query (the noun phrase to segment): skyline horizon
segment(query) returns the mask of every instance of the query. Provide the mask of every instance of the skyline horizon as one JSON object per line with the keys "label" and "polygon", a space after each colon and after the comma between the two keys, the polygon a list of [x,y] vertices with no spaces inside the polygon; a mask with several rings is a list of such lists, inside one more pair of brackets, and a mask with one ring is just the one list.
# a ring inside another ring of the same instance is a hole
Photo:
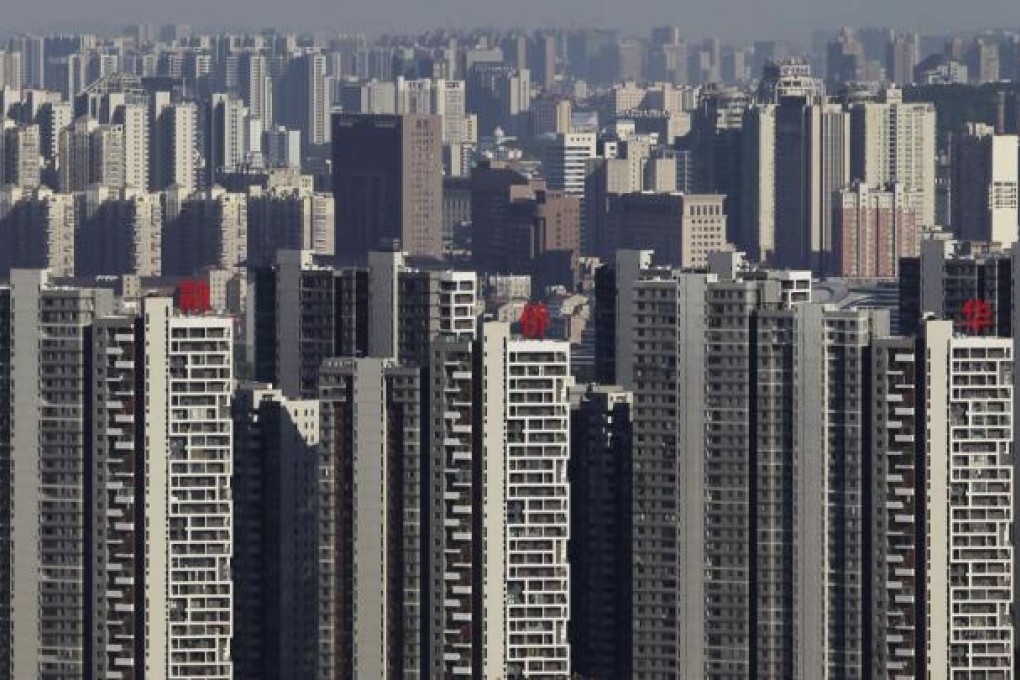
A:
{"label": "skyline horizon", "polygon": [[[133,25],[151,25],[157,27],[172,25],[186,26],[201,34],[239,32],[254,34],[268,31],[302,34],[332,33],[363,34],[373,39],[389,35],[419,35],[441,31],[468,31],[477,30],[518,31],[596,29],[617,30],[624,37],[644,37],[655,26],[679,26],[685,41],[693,42],[714,37],[733,44],[763,40],[784,41],[799,47],[810,48],[819,34],[832,34],[845,27],[853,29],[884,28],[915,32],[923,37],[936,38],[951,35],[1002,34],[1020,30],[1020,13],[1010,21],[997,21],[984,15],[981,24],[946,21],[909,22],[890,15],[887,21],[854,21],[845,16],[797,22],[763,22],[751,29],[734,29],[732,25],[691,21],[669,16],[677,12],[640,13],[641,17],[622,22],[608,19],[599,12],[521,21],[519,15],[512,20],[472,18],[471,13],[458,14],[457,19],[438,11],[416,19],[413,12],[392,23],[350,15],[352,19],[331,21],[323,17],[287,18],[281,22],[275,11],[260,12],[267,18],[248,22],[206,11],[203,19],[195,21],[203,12],[174,13],[173,17],[146,12],[143,7],[135,5],[115,12],[115,16],[103,16],[104,12],[92,12],[90,17],[74,19],[9,19],[0,31],[0,36],[93,33],[107,37]],[[126,0],[102,0],[111,4],[126,4]],[[439,0],[444,4],[456,4],[464,0]],[[749,0],[730,0],[731,4],[753,3]],[[197,0],[177,0],[184,4],[195,5]],[[300,5],[314,4],[318,0],[301,0]],[[61,0],[43,0],[42,5],[55,4]],[[402,0],[388,0],[390,4],[400,4]],[[781,0],[785,5],[798,0]],[[858,16],[872,14],[863,10]],[[1001,0],[983,0],[988,4]],[[381,0],[381,5],[385,8],[387,0]],[[873,0],[861,0],[858,5]]]}

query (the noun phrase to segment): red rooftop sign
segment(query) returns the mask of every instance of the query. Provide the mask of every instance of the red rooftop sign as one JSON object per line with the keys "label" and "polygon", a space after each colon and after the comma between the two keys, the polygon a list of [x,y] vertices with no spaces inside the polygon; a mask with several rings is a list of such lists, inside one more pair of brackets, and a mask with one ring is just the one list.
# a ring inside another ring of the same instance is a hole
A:
{"label": "red rooftop sign", "polygon": [[547,306],[541,303],[531,302],[526,305],[523,310],[519,322],[521,335],[528,339],[544,339],[549,323],[549,312]]}
{"label": "red rooftop sign", "polygon": [[971,335],[977,335],[986,330],[992,325],[993,315],[991,306],[985,301],[978,299],[971,299],[966,301],[962,310],[963,316],[962,325]]}
{"label": "red rooftop sign", "polygon": [[174,298],[176,308],[183,313],[205,313],[211,311],[211,296],[208,282],[196,279],[182,281],[176,288]]}

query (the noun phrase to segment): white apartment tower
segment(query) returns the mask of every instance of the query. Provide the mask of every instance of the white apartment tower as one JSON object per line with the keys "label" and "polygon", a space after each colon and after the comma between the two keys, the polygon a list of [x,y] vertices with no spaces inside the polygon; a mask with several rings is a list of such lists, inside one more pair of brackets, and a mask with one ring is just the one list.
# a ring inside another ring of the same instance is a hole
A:
{"label": "white apartment tower", "polygon": [[540,677],[565,679],[570,677],[567,631],[569,608],[569,567],[566,556],[569,533],[569,491],[567,472],[570,409],[568,391],[571,380],[569,366],[570,347],[566,342],[514,339],[505,343],[506,379],[506,459],[505,577],[506,599],[506,678]]}
{"label": "white apartment tower", "polygon": [[432,108],[431,112],[441,116],[443,121],[443,144],[456,144],[471,143],[476,141],[470,134],[466,111],[466,93],[464,80],[448,80],[438,79],[433,81],[432,94]]}
{"label": "white apartment tower", "polygon": [[237,62],[237,76],[240,95],[252,116],[262,120],[263,130],[268,130],[273,120],[273,109],[272,86],[265,55],[255,51],[246,51],[241,54]]}
{"label": "white apartment tower", "polygon": [[929,321],[924,324],[926,399],[923,427],[927,476],[926,572],[928,577],[924,595],[927,605],[927,675],[934,680],[964,677],[1013,677],[1014,630],[1012,616],[1014,551],[1012,538],[1014,489],[1013,436],[1013,340],[1005,338],[955,336],[951,321]]}
{"label": "white apartment tower", "polygon": [[148,106],[140,104],[125,104],[117,109],[114,119],[121,127],[123,134],[123,159],[124,187],[143,191],[149,188],[149,157],[150,135]]}
{"label": "white apartment tower", "polygon": [[[89,665],[95,677],[231,678],[230,642],[232,634],[232,422],[229,405],[233,389],[231,320],[222,317],[186,316],[174,310],[170,298],[145,298],[138,316],[110,316],[96,320],[93,347],[94,382],[91,481],[93,488],[91,620],[87,622],[95,637]],[[144,535],[144,552],[139,554],[137,540]]]}
{"label": "white apartment tower", "polygon": [[183,315],[173,310],[169,298],[146,299],[143,308],[146,351],[147,423],[146,534],[150,537],[146,562],[145,596],[150,610],[147,624],[146,677],[167,678],[203,677],[231,679],[232,589],[230,564],[232,551],[231,478],[232,474],[232,422],[230,412],[233,375],[232,320],[221,317]]}

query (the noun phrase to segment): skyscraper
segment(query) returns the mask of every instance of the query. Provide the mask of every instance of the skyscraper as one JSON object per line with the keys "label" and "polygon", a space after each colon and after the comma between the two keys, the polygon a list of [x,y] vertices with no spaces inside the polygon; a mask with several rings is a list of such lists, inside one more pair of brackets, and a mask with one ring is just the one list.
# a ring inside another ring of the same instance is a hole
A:
{"label": "skyscraper", "polygon": [[626,643],[631,635],[630,585],[632,565],[630,560],[632,447],[633,443],[632,422],[633,396],[622,388],[602,385],[588,385],[571,388],[571,455],[570,462],[571,520],[570,533],[571,599],[570,616],[571,668],[583,677],[628,677],[631,672],[630,645]]}
{"label": "skyscraper", "polygon": [[318,677],[390,677],[423,673],[420,646],[424,611],[422,597],[428,572],[423,571],[421,493],[426,478],[422,475],[422,402],[420,374],[416,369],[402,368],[391,359],[331,359],[323,364],[320,392],[322,423],[318,526],[318,550],[320,557],[317,610],[319,614]]}
{"label": "skyscraper", "polygon": [[556,135],[543,146],[542,171],[550,188],[576,195],[584,195],[586,168],[587,161],[596,156],[596,135],[592,133],[568,133]]}
{"label": "skyscraper", "polygon": [[878,101],[854,103],[850,108],[851,128],[851,178],[876,187],[895,182],[903,185],[905,189],[920,191],[924,199],[917,220],[920,227],[932,229],[935,225],[936,115],[934,105],[922,102],[906,103],[902,101],[902,91],[890,86],[881,92]]}
{"label": "skyscraper", "polygon": [[920,250],[920,231],[918,223],[924,197],[920,191],[904,189],[901,184],[892,184],[885,189],[873,188],[856,182],[852,187],[841,189],[834,203],[833,226],[833,259],[829,272],[841,276],[855,278],[896,278],[900,257],[916,257]]}
{"label": "skyscraper", "polygon": [[955,139],[952,161],[951,202],[951,225],[954,235],[961,240],[997,242],[1005,247],[1014,243],[1018,237],[1018,142],[1017,135],[999,135],[989,126],[981,124],[968,124]]}
{"label": "skyscraper", "polygon": [[138,317],[112,316],[97,320],[92,346],[95,388],[91,417],[93,454],[88,500],[97,506],[90,523],[89,578],[92,602],[86,611],[86,629],[96,636],[88,661],[92,674],[103,675],[114,672],[153,673],[170,679],[195,676],[226,679],[234,676],[229,649],[233,633],[233,586],[230,566],[233,549],[231,394],[233,390],[232,322],[229,318],[184,314],[174,309],[170,298],[145,298]]}
{"label": "skyscraper", "polygon": [[163,212],[159,195],[133,189],[113,190],[102,187],[93,187],[76,197],[76,224],[75,273],[80,276],[135,274],[141,276],[159,276],[162,270],[162,242]]}
{"label": "skyscraper", "polygon": [[154,123],[150,156],[150,180],[153,190],[163,190],[176,185],[185,196],[199,187],[195,158],[198,140],[198,116],[195,102],[170,103],[157,101],[150,113],[154,118]]}
{"label": "skyscraper", "polygon": [[113,299],[108,291],[53,287],[44,271],[17,270],[12,273],[9,295],[11,316],[4,324],[12,330],[9,360],[10,391],[3,396],[5,411],[18,413],[11,421],[7,498],[3,543],[8,553],[2,561],[10,566],[9,599],[3,618],[10,623],[10,634],[2,639],[5,676],[25,675],[64,678],[82,677],[87,670],[86,639],[94,633],[83,618],[88,602],[89,514],[83,511],[89,499],[86,464],[93,426],[89,395],[92,372],[89,330],[96,317],[112,313]]}
{"label": "skyscraper", "polygon": [[2,159],[3,173],[0,179],[0,184],[11,184],[28,189],[40,187],[41,178],[41,159],[39,125],[29,125],[27,126],[4,126],[2,130],[3,139],[0,143],[0,159]]}
{"label": "skyscraper", "polygon": [[845,185],[849,178],[850,155],[849,140],[849,115],[837,105],[816,102],[802,95],[780,96],[775,118],[774,172],[775,184],[774,213],[776,263],[783,267],[822,271],[832,252],[831,209],[834,192]]}
{"label": "skyscraper", "polygon": [[56,276],[71,276],[75,273],[76,254],[77,205],[74,195],[57,193],[45,187],[29,191],[11,185],[0,189],[0,236],[4,245],[0,252],[0,271],[6,272],[13,268],[47,268]]}
{"label": "skyscraper", "polygon": [[290,676],[315,677],[318,623],[316,616],[317,529],[316,508],[319,462],[319,401],[286,399],[279,391],[260,384],[240,385],[233,402],[234,432],[234,474],[232,492],[234,507],[234,542],[235,624],[232,654],[236,675],[253,678]]}
{"label": "skyscraper", "polygon": [[333,190],[335,202],[337,257],[364,258],[370,250],[396,242],[410,255],[443,259],[441,218],[442,196],[442,134],[439,116],[407,114],[397,116],[336,114],[333,118]]}
{"label": "skyscraper", "polygon": [[313,147],[329,143],[330,137],[330,103],[325,80],[325,57],[319,52],[308,52],[294,56],[288,64],[286,72],[279,80],[279,97],[274,97],[275,107],[274,121],[292,128],[301,130],[306,152]]}

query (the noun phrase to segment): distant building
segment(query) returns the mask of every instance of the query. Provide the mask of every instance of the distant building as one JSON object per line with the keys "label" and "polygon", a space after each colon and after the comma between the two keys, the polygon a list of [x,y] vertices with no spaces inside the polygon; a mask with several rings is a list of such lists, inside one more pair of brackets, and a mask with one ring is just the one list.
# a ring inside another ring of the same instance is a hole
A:
{"label": "distant building", "polygon": [[832,266],[829,270],[834,275],[853,278],[893,278],[897,277],[900,258],[916,256],[920,251],[920,230],[918,222],[922,210],[923,196],[920,191],[905,190],[902,185],[896,184],[884,189],[874,189],[857,182],[853,187],[840,190],[834,205],[833,228],[834,254]]}
{"label": "distant building", "polygon": [[410,255],[443,259],[441,211],[442,203],[442,133],[439,117],[428,115],[410,114],[395,116],[336,114],[333,118],[333,187],[336,221],[335,239],[337,256],[343,258],[364,258],[370,250],[395,241]]}
{"label": "distant building", "polygon": [[726,217],[724,209],[724,197],[719,195],[630,193],[610,196],[607,211],[607,237],[606,250],[598,254],[606,259],[620,249],[654,251],[657,262],[688,268],[706,267],[709,253],[730,248],[726,238]]}
{"label": "distant building", "polygon": [[1007,246],[1018,240],[1018,156],[1018,136],[995,134],[994,128],[981,124],[969,124],[954,139],[952,162],[951,201],[951,226],[954,234],[959,240],[994,242]]}

